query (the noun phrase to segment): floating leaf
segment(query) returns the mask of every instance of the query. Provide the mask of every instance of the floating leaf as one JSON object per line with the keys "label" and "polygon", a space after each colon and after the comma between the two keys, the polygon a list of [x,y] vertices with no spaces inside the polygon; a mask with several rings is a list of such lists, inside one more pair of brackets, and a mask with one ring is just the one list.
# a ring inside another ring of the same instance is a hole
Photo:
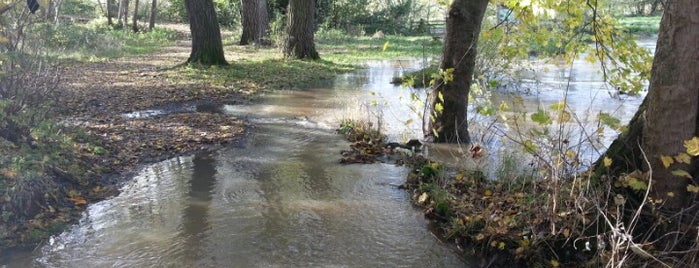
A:
{"label": "floating leaf", "polygon": [[382,52],[387,50],[389,46],[390,42],[388,41],[386,41],[383,45]]}
{"label": "floating leaf", "polygon": [[699,156],[699,137],[696,136],[691,139],[684,142],[684,145],[688,154],[692,156]]}
{"label": "floating leaf", "polygon": [[605,167],[609,168],[612,164],[613,163],[612,159],[608,157],[604,157],[603,162]]}
{"label": "floating leaf", "polygon": [[550,265],[553,267],[559,267],[560,265],[560,263],[556,260],[550,260]]}
{"label": "floating leaf", "polygon": [[690,175],[687,171],[679,169],[678,169],[677,170],[673,170],[671,173],[676,176],[683,177],[687,178],[692,179],[691,173]]}
{"label": "floating leaf", "polygon": [[691,162],[691,156],[685,153],[681,153],[677,155],[674,158],[676,162],[681,163],[690,164]]}
{"label": "floating leaf", "polygon": [[674,161],[672,157],[670,156],[661,155],[661,157],[660,157],[664,167],[667,168],[669,168],[670,165],[674,163]]}

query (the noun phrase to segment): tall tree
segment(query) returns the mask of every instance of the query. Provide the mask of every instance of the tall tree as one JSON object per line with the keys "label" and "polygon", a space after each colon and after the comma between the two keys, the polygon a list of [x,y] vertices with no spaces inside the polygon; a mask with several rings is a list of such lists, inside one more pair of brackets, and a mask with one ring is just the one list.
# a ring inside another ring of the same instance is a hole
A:
{"label": "tall tree", "polygon": [[467,113],[468,97],[474,71],[477,52],[477,44],[483,17],[489,0],[455,0],[449,8],[446,23],[446,38],[440,68],[445,72],[435,83],[426,103],[426,109],[423,122],[423,131],[426,140],[437,142],[464,143],[470,143],[470,138],[468,130]]}
{"label": "tall tree", "polygon": [[152,0],[150,13],[149,20],[149,29],[151,30],[155,27],[155,23],[157,11],[157,0]]}
{"label": "tall tree", "polygon": [[286,36],[284,47],[284,53],[285,57],[301,59],[319,59],[320,57],[315,48],[314,39],[314,27],[315,5],[314,0],[290,0],[287,12],[288,19],[287,23]]}
{"label": "tall tree", "polygon": [[118,16],[117,17],[119,25],[122,26],[126,27],[128,24],[128,18],[129,0],[121,0],[119,6]]}
{"label": "tall tree", "polygon": [[114,16],[113,10],[113,6],[115,6],[114,0],[107,0],[106,3],[106,14],[108,21],[108,25],[113,25],[113,20],[112,20]]}
{"label": "tall tree", "polygon": [[205,65],[227,65],[224,54],[220,30],[212,0],[185,0],[185,6],[189,19],[192,38],[192,48],[190,56],[187,62]]}
{"label": "tall tree", "polygon": [[132,20],[132,31],[134,32],[138,32],[138,16],[139,0],[135,0],[134,5],[134,10]]}
{"label": "tall tree", "polygon": [[243,30],[240,42],[240,45],[247,45],[251,43],[262,45],[270,45],[270,40],[268,39],[269,25],[269,17],[266,0],[241,0],[241,8],[240,6],[242,21],[242,26]]}

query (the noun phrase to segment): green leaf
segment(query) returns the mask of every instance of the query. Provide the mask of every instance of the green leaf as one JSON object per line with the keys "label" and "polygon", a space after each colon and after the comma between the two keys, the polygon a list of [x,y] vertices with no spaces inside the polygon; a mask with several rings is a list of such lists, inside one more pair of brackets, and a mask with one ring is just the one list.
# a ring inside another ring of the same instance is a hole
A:
{"label": "green leaf", "polygon": [[614,117],[607,113],[599,113],[598,116],[599,121],[604,125],[616,129],[618,128],[621,122],[622,121],[618,118]]}
{"label": "green leaf", "polygon": [[537,147],[531,140],[527,140],[523,142],[523,146],[525,147],[525,151],[532,154],[536,152],[538,148]]}
{"label": "green leaf", "polygon": [[550,117],[547,112],[541,109],[539,109],[536,113],[532,114],[531,117],[532,121],[533,121],[541,125],[548,125],[552,123],[552,121]]}
{"label": "green leaf", "polygon": [[687,171],[678,169],[677,170],[673,170],[671,173],[676,176],[683,177],[687,178],[692,179],[692,176]]}
{"label": "green leaf", "polygon": [[551,110],[559,111],[564,110],[566,106],[566,102],[564,101],[560,101],[560,102],[553,104],[549,106]]}

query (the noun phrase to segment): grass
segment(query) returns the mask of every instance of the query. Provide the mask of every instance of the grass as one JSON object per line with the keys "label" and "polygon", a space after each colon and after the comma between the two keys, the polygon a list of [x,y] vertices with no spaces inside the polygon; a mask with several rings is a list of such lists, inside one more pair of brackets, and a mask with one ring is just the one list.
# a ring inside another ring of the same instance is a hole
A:
{"label": "grass", "polygon": [[358,37],[349,36],[341,38],[328,38],[321,36],[318,37],[316,42],[321,58],[340,64],[358,64],[370,60],[384,59],[429,58],[434,58],[439,57],[442,49],[442,42],[429,36],[402,36],[388,35],[381,39],[374,39],[366,36]]}
{"label": "grass", "polygon": [[637,34],[645,34],[643,35],[657,34],[658,33],[661,17],[662,16],[635,16],[633,17],[625,17],[619,18],[619,21],[622,26],[627,32]]}
{"label": "grass", "polygon": [[176,32],[162,28],[155,28],[149,31],[133,32],[129,29],[117,29],[106,25],[106,21],[96,20],[86,24],[59,24],[41,23],[33,25],[29,36],[35,43],[34,50],[48,49],[48,56],[60,59],[85,60],[97,60],[110,59],[134,55],[144,54],[155,51],[166,45],[173,43],[177,36]]}

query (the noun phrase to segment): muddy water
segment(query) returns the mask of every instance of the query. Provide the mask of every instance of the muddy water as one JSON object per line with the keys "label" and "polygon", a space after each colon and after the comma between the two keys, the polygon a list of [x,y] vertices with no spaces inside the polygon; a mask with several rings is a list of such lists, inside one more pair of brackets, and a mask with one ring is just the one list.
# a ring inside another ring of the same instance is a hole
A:
{"label": "muddy water", "polygon": [[[171,159],[147,167],[124,186],[120,196],[89,206],[80,222],[33,251],[19,251],[0,257],[0,265],[11,267],[376,267],[462,267],[471,265],[432,235],[420,211],[412,207],[406,192],[397,188],[405,179],[406,169],[385,164],[338,166],[339,152],[349,145],[332,132],[339,120],[350,118],[367,118],[386,132],[391,140],[399,141],[420,137],[420,117],[411,107],[410,95],[423,93],[388,85],[391,78],[406,70],[419,68],[419,61],[392,62],[372,62],[366,70],[341,76],[336,80],[316,88],[267,94],[253,105],[223,107],[223,111],[233,116],[246,117],[256,125],[242,144],[215,152]],[[579,62],[573,67],[552,63],[539,64],[531,75],[524,76],[520,89],[526,89],[521,98],[511,94],[493,93],[493,102],[520,103],[512,106],[515,111],[534,111],[568,97],[568,105],[581,118],[593,116],[599,112],[611,113],[625,121],[631,118],[643,96],[615,96],[613,89],[604,84],[596,66]],[[434,146],[427,149],[433,156],[458,162],[469,158],[453,146]],[[128,117],[156,116],[166,111],[150,110],[124,115]],[[505,147],[504,143],[494,142],[487,145]],[[651,48],[654,42],[645,42]]]}
{"label": "muddy water", "polygon": [[224,106],[225,113],[248,118],[257,124],[241,144],[215,152],[171,159],[147,167],[124,186],[119,196],[89,206],[80,222],[31,252],[18,252],[5,259],[7,267],[337,267],[462,267],[467,265],[452,248],[443,244],[431,233],[421,211],[411,206],[408,194],[395,186],[403,183],[407,170],[388,164],[364,165],[338,165],[339,152],[349,145],[333,132],[338,119],[371,112],[372,108],[353,111],[350,107],[380,92],[395,89],[387,83],[401,68],[402,64],[376,62],[367,70],[342,76],[329,87],[269,94],[251,106]]}

